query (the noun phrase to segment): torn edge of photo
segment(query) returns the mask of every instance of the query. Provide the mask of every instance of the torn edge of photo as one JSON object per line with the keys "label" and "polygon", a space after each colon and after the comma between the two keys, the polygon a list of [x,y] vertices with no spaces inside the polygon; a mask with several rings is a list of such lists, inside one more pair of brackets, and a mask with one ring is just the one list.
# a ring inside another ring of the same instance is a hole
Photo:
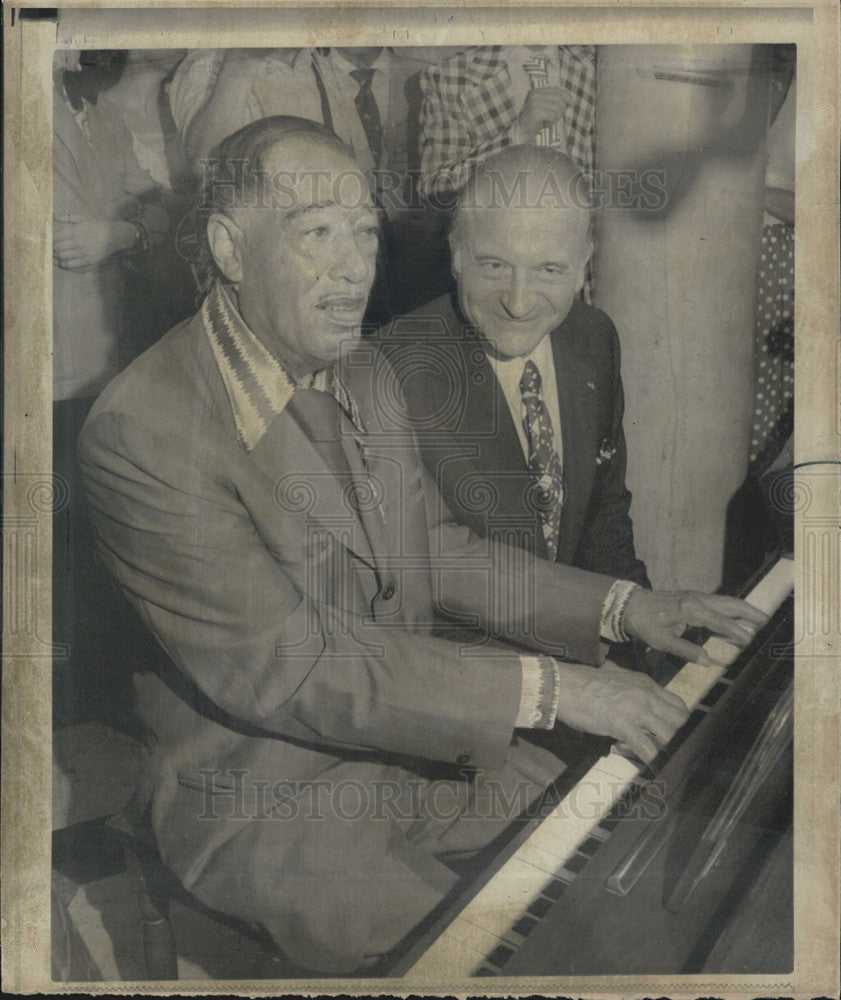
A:
{"label": "torn edge of photo", "polygon": [[125,7],[83,1],[4,8],[2,988],[14,993],[838,997],[841,893],[841,473],[841,297],[839,293],[839,11],[836,3],[425,3],[274,3],[236,9],[201,1]]}

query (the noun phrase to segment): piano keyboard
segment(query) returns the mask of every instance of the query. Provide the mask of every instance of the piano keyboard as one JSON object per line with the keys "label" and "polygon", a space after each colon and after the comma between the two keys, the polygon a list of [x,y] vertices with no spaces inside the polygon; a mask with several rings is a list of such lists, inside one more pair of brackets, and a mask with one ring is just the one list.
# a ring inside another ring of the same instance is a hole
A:
{"label": "piano keyboard", "polygon": [[[642,767],[613,751],[597,761],[490,880],[463,909],[406,973],[410,979],[456,980],[493,971],[488,965],[502,965],[506,957],[519,947],[531,921],[541,918],[541,911],[551,907],[553,895],[576,876],[572,868],[583,844],[590,839],[605,840],[605,834],[600,824],[635,785]],[[713,662],[710,667],[688,662],[667,685],[667,689],[680,696],[692,711],[703,701],[743,650],[717,637],[711,637],[703,646]],[[746,597],[747,602],[770,616],[774,614],[794,589],[794,567],[792,559],[780,558]]]}

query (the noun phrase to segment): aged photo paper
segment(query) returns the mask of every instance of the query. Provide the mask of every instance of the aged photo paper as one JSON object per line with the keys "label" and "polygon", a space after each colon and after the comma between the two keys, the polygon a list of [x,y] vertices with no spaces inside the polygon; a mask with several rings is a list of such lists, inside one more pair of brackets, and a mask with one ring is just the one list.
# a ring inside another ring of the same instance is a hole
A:
{"label": "aged photo paper", "polygon": [[[841,319],[839,301],[839,10],[827,0],[803,3],[379,3],[272,2],[233,9],[203,0],[128,6],[82,1],[4,9],[4,146],[2,988],[15,993],[837,997],[839,990],[841,695]],[[672,598],[676,590],[745,597],[763,616],[725,598]]]}

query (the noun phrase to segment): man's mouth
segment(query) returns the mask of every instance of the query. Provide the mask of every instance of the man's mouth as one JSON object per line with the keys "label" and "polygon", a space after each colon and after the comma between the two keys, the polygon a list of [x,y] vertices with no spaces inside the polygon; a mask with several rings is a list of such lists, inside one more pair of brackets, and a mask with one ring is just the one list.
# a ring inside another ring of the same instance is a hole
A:
{"label": "man's mouth", "polygon": [[330,318],[339,323],[353,322],[358,320],[360,313],[364,312],[367,301],[365,296],[331,296],[318,301],[317,308],[327,313]]}
{"label": "man's mouth", "polygon": [[527,324],[535,322],[539,317],[536,315],[530,315],[522,317],[514,317],[507,313],[496,313],[497,319],[506,324]]}

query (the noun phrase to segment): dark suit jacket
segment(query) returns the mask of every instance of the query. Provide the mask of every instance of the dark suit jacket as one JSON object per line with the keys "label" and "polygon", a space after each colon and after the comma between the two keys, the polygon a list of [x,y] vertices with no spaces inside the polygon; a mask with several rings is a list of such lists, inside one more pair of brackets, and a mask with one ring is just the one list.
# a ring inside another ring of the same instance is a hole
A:
{"label": "dark suit jacket", "polygon": [[[455,297],[445,296],[397,320],[378,334],[383,348],[393,366],[419,438],[421,455],[456,519],[481,535],[503,540],[547,557],[541,524],[528,500],[532,477],[527,468],[510,411],[475,330],[461,317]],[[649,585],[644,564],[636,558],[629,510],[631,497],[625,483],[626,451],[622,427],[623,403],[618,335],[608,316],[576,299],[565,321],[551,333],[561,419],[566,499],[562,514],[557,562]]]}
{"label": "dark suit jacket", "polygon": [[[540,644],[587,662],[599,662],[599,617],[611,580],[541,561],[517,568],[516,551],[485,544],[452,520],[418,455],[388,367],[372,346],[363,344],[345,367],[344,379],[366,421],[370,475],[364,473],[347,419],[326,394],[296,391],[251,452],[239,440],[230,399],[200,314],[164,337],[117,378],[97,401],[81,436],[79,455],[104,561],[168,655],[156,671],[137,678],[138,707],[150,730],[145,785],[162,857],[189,888],[201,880],[217,852],[254,820],[255,786],[272,789],[281,781],[292,801],[309,784],[339,774],[361,783],[409,781],[422,761],[492,768],[519,750],[510,744],[520,696],[520,668],[511,649],[465,658],[455,644],[429,635],[436,601],[521,644]],[[307,823],[302,810],[261,828],[279,838],[272,852],[273,906],[290,916],[290,933],[323,935],[308,946],[308,961],[347,971],[360,960],[372,915],[364,890],[323,898],[330,865],[364,867],[358,882],[374,877],[389,846],[389,825],[372,821]],[[531,606],[506,606],[504,594],[522,595],[527,568],[538,585]],[[236,779],[246,782],[243,810],[234,808]],[[209,783],[223,795],[207,815]]]}

